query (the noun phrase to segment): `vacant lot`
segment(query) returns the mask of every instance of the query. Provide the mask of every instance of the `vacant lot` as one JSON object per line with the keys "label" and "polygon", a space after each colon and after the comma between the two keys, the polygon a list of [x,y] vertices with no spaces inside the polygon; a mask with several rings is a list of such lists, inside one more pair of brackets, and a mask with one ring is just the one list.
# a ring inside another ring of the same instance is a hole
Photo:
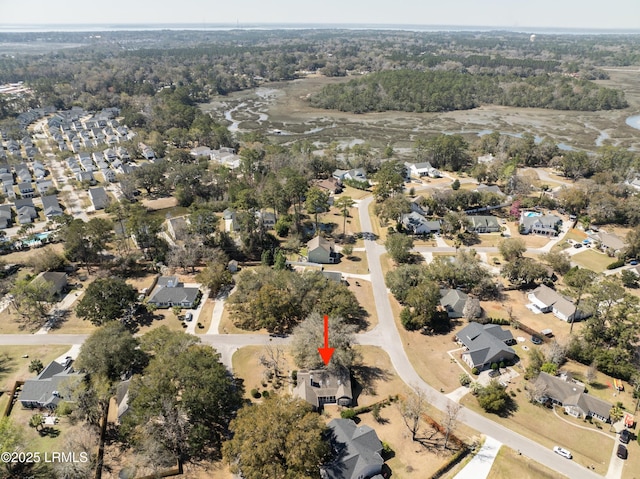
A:
{"label": "vacant lot", "polygon": [[602,474],[606,473],[614,442],[615,437],[613,433],[608,433],[608,425],[600,425],[601,429],[585,421],[566,415],[558,408],[558,416],[551,410],[540,405],[529,402],[524,391],[525,380],[520,376],[516,381],[512,381],[508,389],[516,394],[513,399],[517,405],[517,410],[507,417],[502,417],[492,414],[488,415],[478,406],[477,399],[470,395],[465,396],[461,402],[464,406],[486,415],[493,420],[549,448],[555,445],[560,445],[570,450],[576,461],[585,466],[594,465],[596,473]]}
{"label": "vacant lot", "polygon": [[514,450],[507,446],[503,445],[497,455],[492,468],[487,479],[510,479],[514,478],[523,479],[553,479],[557,478],[557,473],[541,464],[536,462],[525,456],[520,455]]}

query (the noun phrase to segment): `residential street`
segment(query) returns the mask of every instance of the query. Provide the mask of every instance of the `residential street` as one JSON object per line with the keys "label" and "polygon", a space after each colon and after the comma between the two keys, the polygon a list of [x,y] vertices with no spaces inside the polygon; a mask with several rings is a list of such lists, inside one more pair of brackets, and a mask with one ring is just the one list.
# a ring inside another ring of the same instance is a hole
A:
{"label": "residential street", "polygon": [[[399,377],[412,388],[424,391],[432,405],[444,411],[451,400],[422,380],[410,363],[394,320],[387,288],[385,284],[380,258],[386,251],[385,247],[370,239],[364,239],[373,294],[379,322],[377,326],[370,331],[357,335],[358,344],[379,346],[386,351]],[[485,417],[466,408],[462,408],[459,415],[459,421],[487,436],[490,444],[503,443],[540,463],[566,476],[577,479],[602,477],[573,461],[564,458],[556,454],[549,448],[541,445]],[[232,354],[241,347],[256,345],[279,345],[288,343],[288,338],[281,338],[260,334],[219,334],[218,327],[222,313],[223,300],[217,300],[214,308],[212,325],[207,333],[198,336],[203,342],[216,348],[220,354],[223,363],[230,369]],[[52,344],[79,345],[86,341],[87,335],[48,334],[17,334],[15,335],[0,335],[0,345],[39,345]],[[367,233],[373,231],[368,208],[374,197],[369,196],[359,202],[359,213],[362,232]],[[454,248],[439,246],[434,248],[418,247],[416,251],[429,254],[435,252],[455,252]],[[611,467],[607,479],[620,479],[622,467]],[[495,252],[498,248],[476,248],[480,253]],[[539,251],[548,251],[551,246],[547,245]]]}

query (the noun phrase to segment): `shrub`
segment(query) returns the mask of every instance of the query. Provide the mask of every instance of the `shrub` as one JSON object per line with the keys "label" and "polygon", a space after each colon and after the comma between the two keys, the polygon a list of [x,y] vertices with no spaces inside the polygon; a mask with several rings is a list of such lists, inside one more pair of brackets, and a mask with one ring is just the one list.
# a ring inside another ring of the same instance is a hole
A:
{"label": "shrub", "polygon": [[252,389],[250,393],[253,398],[257,399],[261,397],[261,393],[256,389]]}
{"label": "shrub", "polygon": [[501,368],[505,368],[505,363],[506,362],[502,361],[499,363],[499,367]]}
{"label": "shrub", "polygon": [[341,418],[346,419],[353,419],[355,416],[356,418],[356,413],[353,409],[349,408],[341,411]]}
{"label": "shrub", "polygon": [[297,370],[293,370],[291,374],[292,379],[293,381],[297,381],[298,370],[297,372]]}
{"label": "shrub", "polygon": [[393,455],[394,451],[393,450],[389,444],[383,441],[380,443],[382,443],[383,455],[388,458],[392,455]]}
{"label": "shrub", "polygon": [[262,394],[263,398],[267,399],[270,395],[269,391],[267,390],[265,390]]}
{"label": "shrub", "polygon": [[467,385],[468,387],[471,382],[471,379],[468,374],[464,373],[461,373],[459,377],[459,381],[461,385],[466,387]]}
{"label": "shrub", "polygon": [[491,369],[495,371],[496,370],[498,370],[498,364],[496,363],[492,363],[491,365]]}
{"label": "shrub", "polygon": [[619,267],[624,266],[625,262],[624,259],[620,259],[609,264],[606,268],[609,270],[614,269]]}
{"label": "shrub", "polygon": [[479,371],[477,367],[474,367],[472,370],[472,374],[477,375],[479,374]]}

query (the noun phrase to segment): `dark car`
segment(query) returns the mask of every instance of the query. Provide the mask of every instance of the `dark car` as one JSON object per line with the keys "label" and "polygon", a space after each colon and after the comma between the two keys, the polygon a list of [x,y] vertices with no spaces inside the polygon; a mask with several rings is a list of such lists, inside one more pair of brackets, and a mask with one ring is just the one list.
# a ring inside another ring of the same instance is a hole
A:
{"label": "dark car", "polygon": [[583,246],[582,243],[575,243],[573,247],[577,249],[580,248],[584,247]]}
{"label": "dark car", "polygon": [[616,454],[618,458],[626,460],[628,456],[628,452],[626,447],[624,445],[620,444],[618,446]]}
{"label": "dark car", "polygon": [[539,345],[543,343],[543,340],[539,337],[534,335],[532,336],[531,337],[531,342],[534,344]]}
{"label": "dark car", "polygon": [[620,433],[620,442],[624,444],[628,444],[630,440],[631,435],[629,431],[627,429],[623,429]]}

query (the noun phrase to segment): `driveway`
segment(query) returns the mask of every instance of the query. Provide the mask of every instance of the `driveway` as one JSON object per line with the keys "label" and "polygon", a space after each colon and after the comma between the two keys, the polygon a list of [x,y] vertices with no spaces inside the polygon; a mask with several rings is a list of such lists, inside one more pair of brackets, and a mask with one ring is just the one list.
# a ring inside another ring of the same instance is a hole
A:
{"label": "driveway", "polygon": [[486,479],[488,476],[493,465],[493,463],[502,445],[500,442],[488,436],[480,450],[471,460],[455,477],[455,479]]}

